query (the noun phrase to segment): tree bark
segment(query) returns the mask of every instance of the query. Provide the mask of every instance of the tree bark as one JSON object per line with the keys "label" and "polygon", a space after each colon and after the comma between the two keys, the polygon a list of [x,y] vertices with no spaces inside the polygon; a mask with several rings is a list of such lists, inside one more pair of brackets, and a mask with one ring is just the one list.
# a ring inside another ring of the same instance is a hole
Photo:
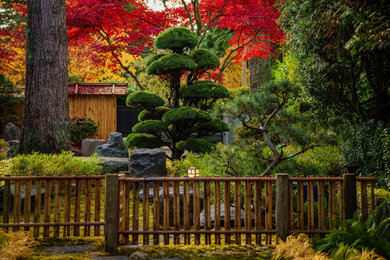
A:
{"label": "tree bark", "polygon": [[67,47],[68,43],[66,23],[66,4],[65,0],[27,0],[27,27],[26,31],[27,35],[26,52],[26,78],[25,105],[23,125],[23,133],[19,151],[22,153],[28,153],[35,151],[46,153],[57,153],[61,151],[70,149],[70,136],[69,119],[68,96],[68,51]]}
{"label": "tree bark", "polygon": [[271,60],[269,59],[262,59],[254,58],[249,60],[248,61],[248,66],[250,73],[250,92],[253,93],[257,91],[264,83],[270,80],[271,80]]}

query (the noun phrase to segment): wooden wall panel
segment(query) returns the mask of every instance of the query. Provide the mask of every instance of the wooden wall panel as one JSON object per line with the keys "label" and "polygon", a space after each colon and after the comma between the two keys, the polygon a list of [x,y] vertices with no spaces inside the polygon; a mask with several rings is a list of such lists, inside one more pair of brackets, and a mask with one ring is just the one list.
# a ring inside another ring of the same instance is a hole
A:
{"label": "wooden wall panel", "polygon": [[[98,125],[98,134],[97,138],[107,140],[111,132],[115,132],[117,129],[117,116],[116,95],[69,95],[69,113],[70,117],[77,116],[86,116],[94,120]],[[18,117],[23,118],[23,105],[19,105],[15,110]]]}
{"label": "wooden wall panel", "polygon": [[69,97],[69,111],[70,117],[76,116],[86,116],[94,120],[98,125],[98,138],[103,139],[108,139],[110,133],[116,131],[117,119],[116,96],[102,95],[73,95]]}

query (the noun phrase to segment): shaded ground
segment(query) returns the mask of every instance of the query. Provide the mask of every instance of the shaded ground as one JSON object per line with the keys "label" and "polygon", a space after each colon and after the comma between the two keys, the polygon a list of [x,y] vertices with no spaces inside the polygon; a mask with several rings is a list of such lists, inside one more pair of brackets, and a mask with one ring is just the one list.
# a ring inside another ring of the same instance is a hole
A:
{"label": "shaded ground", "polygon": [[274,259],[273,251],[271,248],[254,246],[243,246],[231,245],[227,246],[209,245],[196,246],[194,245],[147,246],[146,247],[129,245],[120,247],[118,251],[115,255],[110,255],[104,252],[103,247],[103,238],[65,238],[59,239],[50,238],[46,239],[40,239],[34,251],[33,259],[101,259],[112,260],[139,259],[173,259],[177,260],[182,259]]}

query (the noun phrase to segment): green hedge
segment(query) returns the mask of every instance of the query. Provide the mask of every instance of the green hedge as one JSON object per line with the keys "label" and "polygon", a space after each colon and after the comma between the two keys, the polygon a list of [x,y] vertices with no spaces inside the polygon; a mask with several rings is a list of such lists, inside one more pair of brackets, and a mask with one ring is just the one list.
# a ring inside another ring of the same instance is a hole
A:
{"label": "green hedge", "polygon": [[8,174],[12,175],[31,176],[35,176],[46,175],[50,176],[67,175],[90,175],[101,174],[101,169],[100,162],[96,155],[86,158],[72,156],[72,153],[68,151],[60,154],[45,154],[35,153],[24,155],[20,155],[10,160],[10,166]]}

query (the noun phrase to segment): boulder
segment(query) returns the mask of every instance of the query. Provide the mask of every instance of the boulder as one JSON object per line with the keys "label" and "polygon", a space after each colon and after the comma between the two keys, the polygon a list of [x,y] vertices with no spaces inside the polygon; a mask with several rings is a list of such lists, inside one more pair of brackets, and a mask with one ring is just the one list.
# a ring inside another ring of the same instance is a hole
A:
{"label": "boulder", "polygon": [[[173,187],[169,186],[169,222],[170,226],[173,226]],[[180,208],[180,222],[182,225],[183,221],[184,212],[183,209],[184,209],[183,204],[184,191],[184,187],[180,186],[179,188]],[[163,204],[164,206],[163,199],[163,191],[164,190],[160,189],[159,194],[160,201],[159,205],[160,219],[160,224],[164,223],[163,222]],[[190,214],[190,223],[193,224],[193,189],[191,188],[189,192],[190,202],[189,200]],[[200,198],[200,211],[204,210],[203,209],[203,198]]]}
{"label": "boulder", "polygon": [[[35,185],[31,185],[31,212],[33,212],[35,207]],[[13,209],[15,193],[15,187],[11,185],[10,190],[10,207],[11,211]],[[25,185],[21,186],[21,212],[25,211],[24,210],[24,204],[26,195],[25,192]],[[3,212],[4,190],[4,186],[3,186],[1,187],[0,188],[0,201],[3,203],[0,203],[0,212]],[[41,205],[44,205],[44,200],[45,188],[41,186]]]}
{"label": "boulder", "polygon": [[7,141],[9,145],[7,152],[7,157],[10,158],[14,157],[16,156],[16,152],[20,143],[20,141],[18,140],[11,140]]}
{"label": "boulder", "polygon": [[102,170],[102,174],[114,173],[118,173],[121,171],[127,171],[129,163],[129,159],[127,158],[107,157],[100,157],[99,159],[102,163],[101,162]]}
{"label": "boulder", "polygon": [[5,136],[7,141],[12,140],[20,140],[21,138],[21,132],[20,128],[15,125],[11,122],[7,124],[5,128]]}
{"label": "boulder", "polygon": [[122,138],[122,134],[118,132],[111,132],[107,143],[96,147],[94,152],[99,154],[103,156],[104,157],[113,157],[124,158],[128,158],[128,152],[127,148],[126,148]]}
{"label": "boulder", "polygon": [[81,152],[83,156],[89,156],[93,154],[97,146],[102,145],[106,142],[105,141],[104,139],[94,139],[86,138],[82,140],[81,148]]}
{"label": "boulder", "polygon": [[128,166],[129,175],[132,177],[163,177],[167,176],[166,161],[166,155],[164,151],[156,148],[157,149],[139,149],[131,151],[130,158],[130,162]]}

